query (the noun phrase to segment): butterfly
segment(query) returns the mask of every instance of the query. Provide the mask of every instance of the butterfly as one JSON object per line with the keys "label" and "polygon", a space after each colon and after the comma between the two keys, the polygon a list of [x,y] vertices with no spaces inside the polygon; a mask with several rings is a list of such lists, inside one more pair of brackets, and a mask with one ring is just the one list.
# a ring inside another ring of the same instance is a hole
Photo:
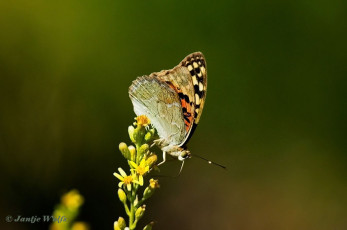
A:
{"label": "butterfly", "polygon": [[129,96],[132,102],[136,116],[146,115],[156,129],[160,139],[154,142],[160,147],[163,152],[163,161],[159,165],[165,162],[166,158],[166,154],[176,157],[182,162],[186,159],[191,157],[191,153],[187,148],[187,144],[194,132],[198,124],[205,104],[207,84],[207,75],[206,62],[204,56],[201,52],[196,52],[186,56],[175,68],[168,70],[164,70],[140,77],[133,81],[129,89]]}

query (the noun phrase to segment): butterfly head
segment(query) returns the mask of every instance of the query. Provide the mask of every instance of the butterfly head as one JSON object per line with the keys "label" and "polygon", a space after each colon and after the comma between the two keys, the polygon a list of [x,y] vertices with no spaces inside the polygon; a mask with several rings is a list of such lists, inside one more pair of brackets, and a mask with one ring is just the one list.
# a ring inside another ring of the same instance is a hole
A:
{"label": "butterfly head", "polygon": [[182,150],[180,151],[180,155],[178,156],[178,160],[183,161],[186,159],[191,158],[191,154],[189,150],[181,148]]}
{"label": "butterfly head", "polygon": [[170,145],[163,147],[162,150],[172,156],[178,158],[178,160],[183,161],[191,157],[191,153],[190,152],[185,146],[183,147],[178,146],[174,145]]}

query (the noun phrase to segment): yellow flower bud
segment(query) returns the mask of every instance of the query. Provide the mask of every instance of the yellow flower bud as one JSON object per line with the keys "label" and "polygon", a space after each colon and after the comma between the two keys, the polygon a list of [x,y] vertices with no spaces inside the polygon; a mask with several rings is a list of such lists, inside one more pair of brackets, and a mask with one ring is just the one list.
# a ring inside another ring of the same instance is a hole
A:
{"label": "yellow flower bud", "polygon": [[147,187],[144,192],[143,194],[143,198],[146,199],[150,198],[154,193],[155,190],[150,188],[151,187]]}
{"label": "yellow flower bud", "polygon": [[144,140],[145,138],[145,142],[150,142],[152,140],[153,136],[154,135],[150,132],[147,132],[145,135]]}
{"label": "yellow flower bud", "polygon": [[153,128],[151,129],[146,133],[145,137],[145,141],[148,142],[152,141],[155,137],[156,139],[156,130]]}
{"label": "yellow flower bud", "polygon": [[149,185],[145,190],[143,194],[144,199],[147,199],[153,195],[156,189],[160,187],[158,181],[159,180],[150,179]]}
{"label": "yellow flower bud", "polygon": [[152,128],[148,131],[151,132],[153,136],[156,134],[156,130],[153,128]]}
{"label": "yellow flower bud", "polygon": [[128,129],[129,136],[132,142],[135,143],[134,133],[134,129],[135,130],[133,126],[129,126]]}
{"label": "yellow flower bud", "polygon": [[118,196],[121,202],[124,203],[125,203],[127,198],[125,193],[122,189],[118,189]]}
{"label": "yellow flower bud", "polygon": [[130,145],[128,148],[130,153],[130,159],[131,161],[135,161],[136,157],[136,150],[134,146]]}
{"label": "yellow flower bud", "polygon": [[121,230],[118,225],[118,222],[116,220],[114,223],[114,230]]}
{"label": "yellow flower bud", "polygon": [[127,145],[123,142],[122,141],[119,145],[119,149],[124,157],[127,159],[130,159],[130,153]]}
{"label": "yellow flower bud", "polygon": [[119,217],[118,221],[114,222],[114,230],[124,230],[126,227],[126,223],[124,219],[125,218]]}
{"label": "yellow flower bud", "polygon": [[143,205],[137,209],[135,213],[135,218],[138,220],[142,217],[145,211],[145,207],[147,206]]}
{"label": "yellow flower bud", "polygon": [[146,165],[148,165],[150,167],[156,163],[157,159],[157,155],[155,154],[153,154],[149,156],[146,160]]}

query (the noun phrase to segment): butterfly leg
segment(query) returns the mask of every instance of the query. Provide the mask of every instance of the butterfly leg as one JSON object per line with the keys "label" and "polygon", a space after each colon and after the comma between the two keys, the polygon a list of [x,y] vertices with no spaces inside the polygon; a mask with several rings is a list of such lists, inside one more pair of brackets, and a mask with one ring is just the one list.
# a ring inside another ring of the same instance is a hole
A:
{"label": "butterfly leg", "polygon": [[154,147],[157,143],[155,141],[151,144],[150,148]]}
{"label": "butterfly leg", "polygon": [[177,176],[175,177],[178,177],[181,173],[183,169],[184,163],[186,161],[182,161],[181,167],[179,172]]}
{"label": "butterfly leg", "polygon": [[160,146],[164,143],[164,139],[156,139],[158,140],[154,140],[150,147],[151,148],[156,145],[159,146]]}
{"label": "butterfly leg", "polygon": [[166,153],[167,152],[163,151],[163,161],[156,165],[158,166],[166,162]]}

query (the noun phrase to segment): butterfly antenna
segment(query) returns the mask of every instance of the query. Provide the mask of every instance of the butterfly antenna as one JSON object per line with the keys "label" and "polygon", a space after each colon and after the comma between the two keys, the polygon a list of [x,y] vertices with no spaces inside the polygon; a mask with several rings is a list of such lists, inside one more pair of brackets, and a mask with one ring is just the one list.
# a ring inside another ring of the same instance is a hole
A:
{"label": "butterfly antenna", "polygon": [[220,167],[226,170],[226,166],[224,166],[220,164],[209,160],[205,158],[195,154],[193,156],[197,157],[208,162],[210,164],[212,164]]}

